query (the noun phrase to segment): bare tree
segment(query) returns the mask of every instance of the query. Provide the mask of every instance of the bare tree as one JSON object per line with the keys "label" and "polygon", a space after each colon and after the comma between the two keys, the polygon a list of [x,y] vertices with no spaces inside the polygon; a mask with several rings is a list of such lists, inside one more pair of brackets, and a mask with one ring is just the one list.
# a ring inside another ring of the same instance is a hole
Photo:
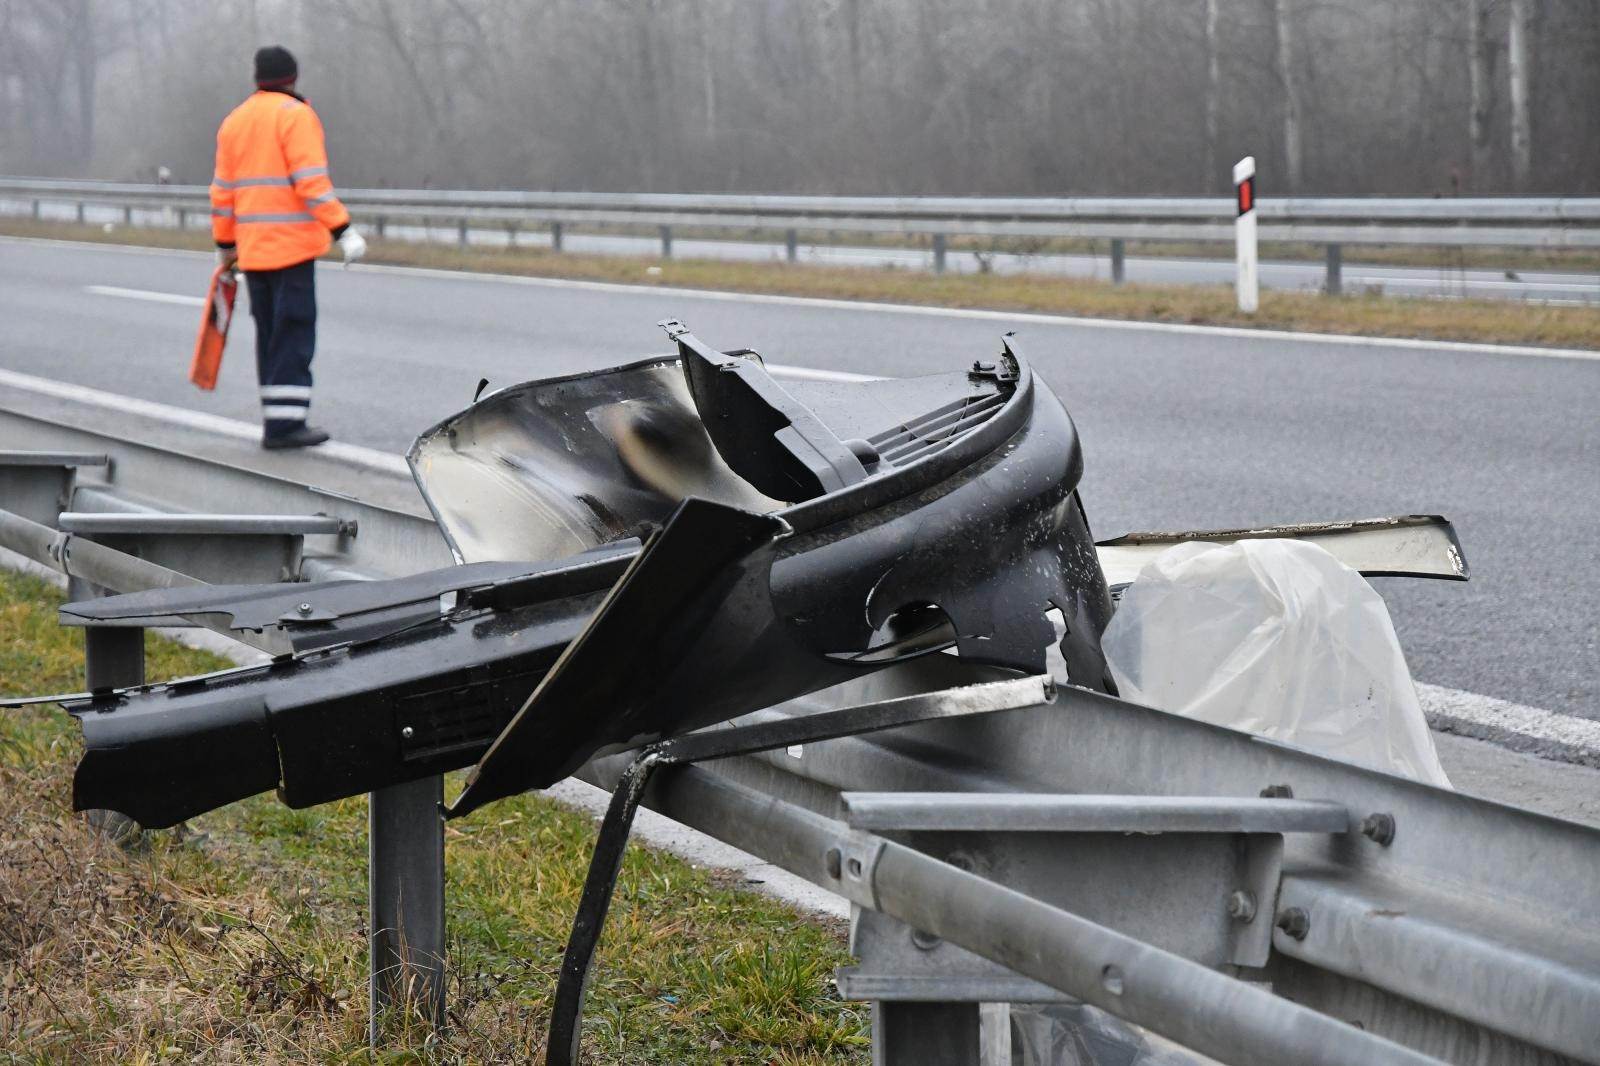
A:
{"label": "bare tree", "polygon": [[1528,43],[1528,0],[1510,0],[1507,61],[1509,88],[1511,157],[1514,182],[1518,190],[1526,190],[1530,179],[1532,151]]}
{"label": "bare tree", "polygon": [[1189,194],[1217,189],[1235,152],[1275,158],[1273,187],[1310,193],[1437,193],[1457,162],[1477,193],[1536,186],[1578,195],[1600,193],[1600,0],[1206,0],[1185,6],[1158,0],[430,0],[0,0],[0,172],[132,177],[167,163],[186,182],[208,176],[217,123],[250,89],[250,54],[262,43],[284,43],[300,58],[303,86],[326,123],[338,182],[353,185],[900,194]]}
{"label": "bare tree", "polygon": [[1290,191],[1299,192],[1303,184],[1303,165],[1301,111],[1298,71],[1293,58],[1293,30],[1295,18],[1291,0],[1273,0],[1276,32],[1276,69],[1282,95],[1284,173],[1286,186]]}
{"label": "bare tree", "polygon": [[1205,42],[1207,61],[1207,77],[1205,95],[1204,162],[1202,187],[1209,188],[1218,181],[1220,172],[1218,158],[1220,135],[1221,92],[1220,47],[1218,36],[1220,0],[1206,0],[1205,19]]}
{"label": "bare tree", "polygon": [[1488,180],[1490,165],[1490,117],[1492,105],[1492,57],[1488,33],[1489,0],[1467,0],[1467,19],[1468,35],[1467,58],[1469,73],[1469,139],[1472,183],[1477,188]]}

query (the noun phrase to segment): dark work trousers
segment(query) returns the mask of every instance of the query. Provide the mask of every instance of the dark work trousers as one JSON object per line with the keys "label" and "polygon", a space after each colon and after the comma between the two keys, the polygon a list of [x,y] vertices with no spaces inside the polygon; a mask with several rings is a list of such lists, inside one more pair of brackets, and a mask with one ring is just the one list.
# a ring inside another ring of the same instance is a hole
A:
{"label": "dark work trousers", "polygon": [[314,278],[315,260],[275,270],[246,272],[246,278],[257,336],[257,362],[265,437],[272,438],[291,433],[305,424],[310,403],[312,380],[310,367],[315,349],[316,307]]}

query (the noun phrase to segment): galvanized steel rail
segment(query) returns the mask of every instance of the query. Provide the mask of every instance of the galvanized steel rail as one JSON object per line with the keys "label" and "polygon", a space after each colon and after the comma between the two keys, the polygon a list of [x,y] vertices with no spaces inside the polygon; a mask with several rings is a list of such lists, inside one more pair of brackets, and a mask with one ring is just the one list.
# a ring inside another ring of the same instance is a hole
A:
{"label": "galvanized steel rail", "polygon": [[[847,737],[663,771],[645,794],[645,804],[844,895],[859,906],[852,943],[862,964],[839,974],[842,994],[875,1001],[876,1063],[921,1062],[928,1046],[974,1062],[979,1004],[1082,999],[1232,1062],[1417,1062],[1423,1054],[1454,1062],[1600,1063],[1599,831],[1408,781],[1062,685],[1040,704],[866,737]],[[303,538],[296,578],[404,574],[449,563],[436,529],[421,516],[85,428],[0,409],[1,510],[34,509],[0,523],[0,541],[52,566],[61,539],[136,528],[146,537],[262,535]],[[442,934],[443,887],[436,778],[375,803],[372,840],[375,971],[408,949],[379,935],[386,926]],[[748,716],[743,724],[781,723],[798,714],[918,692],[958,702],[985,673],[935,654],[828,701],[816,697]],[[170,571],[101,546],[91,579],[122,591],[173,580]],[[59,518],[62,511],[135,514],[205,512],[219,499],[233,511],[295,516],[292,521],[243,521],[237,513],[200,520]],[[143,667],[119,645],[97,670],[102,683],[123,684]],[[631,755],[591,763],[581,776],[611,788]]]}
{"label": "galvanized steel rail", "polygon": [[[935,270],[943,269],[948,238],[1078,238],[1110,241],[1114,279],[1121,280],[1125,241],[1232,241],[1236,206],[1231,198],[1041,198],[879,197],[368,189],[339,189],[340,197],[353,214],[383,234],[390,224],[454,224],[462,244],[472,228],[547,229],[557,251],[570,227],[624,225],[656,229],[664,256],[670,256],[675,227],[782,232],[792,261],[800,233],[863,233],[931,241]],[[1600,198],[1285,198],[1258,201],[1260,241],[1327,244],[1331,292],[1337,290],[1338,249],[1346,244],[1556,249],[1600,247]],[[209,216],[206,186],[0,177],[0,199],[30,201],[36,218],[45,204],[73,204],[81,222],[86,204],[119,206],[130,224],[136,211],[171,209],[180,225]]]}

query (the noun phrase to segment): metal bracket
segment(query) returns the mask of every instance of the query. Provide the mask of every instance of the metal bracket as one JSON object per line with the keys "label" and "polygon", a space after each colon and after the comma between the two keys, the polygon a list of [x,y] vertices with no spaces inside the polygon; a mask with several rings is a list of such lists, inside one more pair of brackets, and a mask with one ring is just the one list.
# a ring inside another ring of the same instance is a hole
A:
{"label": "metal bracket", "polygon": [[[1349,810],[1339,802],[1235,797],[994,793],[859,793],[841,794],[844,818],[858,840],[865,831],[890,832],[919,849],[1013,885],[1024,885],[1039,898],[1207,965],[1263,966],[1271,955],[1271,922],[1257,912],[1276,901],[1281,871],[1284,833],[1346,834],[1351,824]],[[872,891],[845,878],[835,889],[861,906],[877,906]]]}
{"label": "metal bracket", "polygon": [[832,887],[841,895],[861,907],[878,909],[879,903],[874,887],[873,877],[877,860],[885,844],[882,838],[867,833],[852,833],[827,850],[824,857],[825,868],[835,883]]}
{"label": "metal bracket", "polygon": [[0,450],[0,505],[7,511],[46,525],[55,525],[58,515],[71,505],[78,467],[98,466],[109,469],[111,461],[108,455],[97,453]]}
{"label": "metal bracket", "polygon": [[57,528],[196,577],[209,583],[260,583],[299,580],[305,535],[318,535],[354,536],[354,522],[327,515],[255,515],[124,512],[64,512],[58,517]]}

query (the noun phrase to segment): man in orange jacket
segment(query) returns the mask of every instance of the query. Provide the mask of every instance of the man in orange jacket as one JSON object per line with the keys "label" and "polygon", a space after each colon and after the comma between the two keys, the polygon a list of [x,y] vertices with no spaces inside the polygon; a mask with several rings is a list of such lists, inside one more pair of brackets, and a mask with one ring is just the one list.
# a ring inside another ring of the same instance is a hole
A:
{"label": "man in orange jacket", "polygon": [[310,367],[315,347],[316,306],[313,264],[337,239],[346,263],[359,259],[367,247],[332,189],[321,122],[307,101],[295,92],[298,64],[285,48],[270,45],[255,53],[256,92],[229,114],[218,131],[215,175],[210,190],[212,225],[220,262],[244,270],[257,332],[257,363],[264,428],[263,446],[270,449],[302,447],[324,443],[329,434],[307,424],[312,382]]}

